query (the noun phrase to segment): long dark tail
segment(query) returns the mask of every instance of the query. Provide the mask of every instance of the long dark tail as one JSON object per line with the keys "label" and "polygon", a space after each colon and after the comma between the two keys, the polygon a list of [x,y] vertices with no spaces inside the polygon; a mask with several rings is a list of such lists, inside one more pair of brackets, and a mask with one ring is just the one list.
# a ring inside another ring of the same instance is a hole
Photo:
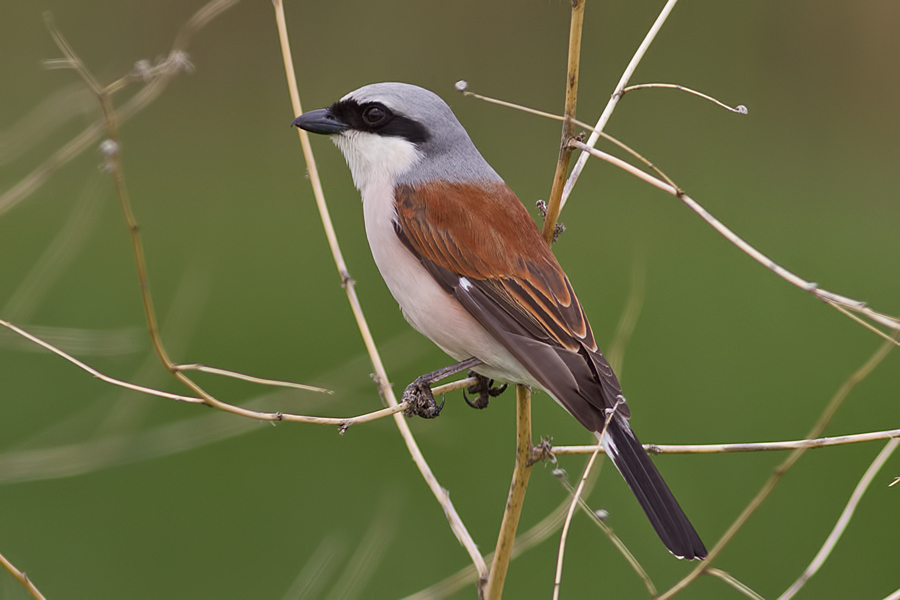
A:
{"label": "long dark tail", "polygon": [[646,452],[632,431],[626,419],[615,415],[610,421],[603,436],[600,441],[607,453],[634,493],[656,532],[664,544],[677,558],[701,559],[706,557],[707,551],[703,543]]}

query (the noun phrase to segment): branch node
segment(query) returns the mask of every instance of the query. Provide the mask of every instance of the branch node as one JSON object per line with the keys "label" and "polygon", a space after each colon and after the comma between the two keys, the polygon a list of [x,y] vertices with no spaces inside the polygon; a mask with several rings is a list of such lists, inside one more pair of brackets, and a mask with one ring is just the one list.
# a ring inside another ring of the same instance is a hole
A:
{"label": "branch node", "polygon": [[158,65],[162,71],[169,73],[185,72],[189,73],[194,71],[194,66],[186,52],[182,50],[173,50],[169,55],[167,59]]}
{"label": "branch node", "polygon": [[538,443],[532,447],[528,461],[526,466],[531,466],[536,463],[546,460],[553,464],[557,464],[557,459],[553,451],[552,438],[548,437],[542,437]]}
{"label": "branch node", "polygon": [[111,157],[119,153],[120,148],[118,143],[111,139],[105,139],[100,143],[99,147],[100,151],[104,156]]}
{"label": "branch node", "polygon": [[556,243],[561,234],[565,232],[566,228],[565,224],[561,222],[557,222],[554,228],[554,231],[551,243]]}
{"label": "branch node", "polygon": [[485,596],[486,586],[488,582],[488,576],[483,576],[478,579],[477,584],[477,594],[479,600],[483,600]]}
{"label": "branch node", "polygon": [[149,82],[154,76],[153,67],[150,61],[146,59],[141,59],[136,62],[134,66],[134,76],[138,79],[145,82]]}
{"label": "branch node", "polygon": [[349,272],[345,270],[340,271],[341,280],[341,284],[342,288],[346,289],[355,285],[354,279],[350,276]]}

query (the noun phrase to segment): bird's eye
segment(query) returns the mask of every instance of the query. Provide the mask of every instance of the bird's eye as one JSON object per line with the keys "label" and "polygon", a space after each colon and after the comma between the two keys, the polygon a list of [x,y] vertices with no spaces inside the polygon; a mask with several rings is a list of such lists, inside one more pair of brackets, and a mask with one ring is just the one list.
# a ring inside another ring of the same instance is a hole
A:
{"label": "bird's eye", "polygon": [[380,124],[387,119],[389,113],[385,108],[379,105],[370,105],[362,112],[362,117],[366,124],[370,126],[375,126]]}

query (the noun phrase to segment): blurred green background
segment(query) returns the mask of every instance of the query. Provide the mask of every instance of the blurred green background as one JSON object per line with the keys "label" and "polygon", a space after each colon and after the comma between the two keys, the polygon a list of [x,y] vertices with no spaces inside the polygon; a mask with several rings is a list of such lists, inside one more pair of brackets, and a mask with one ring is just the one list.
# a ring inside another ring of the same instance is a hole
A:
{"label": "blurred green background", "polygon": [[[31,576],[47,598],[400,598],[433,584],[469,564],[390,420],[356,427],[340,437],[333,428],[253,422],[188,405],[125,393],[12,335],[0,334],[0,552]],[[900,210],[896,182],[900,125],[900,4],[888,0],[705,2],[679,4],[632,80],[680,83],[750,109],[745,118],[670,89],[633,92],[622,101],[607,129],[647,156],[718,217],[789,270],[889,313],[900,313]],[[146,248],[150,279],[166,342],[174,359],[327,386],[334,396],[280,392],[209,376],[196,377],[222,399],[271,409],[332,416],[358,415],[381,406],[312,198],[292,121],[271,2],[245,0],[197,33],[188,53],[196,71],[176,77],[158,100],[122,126],[123,167]],[[671,197],[601,163],[591,162],[562,216],[569,229],[555,247],[604,346],[610,345],[637,268],[646,279],[646,299],[620,375],[642,440],[659,444],[789,440],[803,436],[839,385],[875,351],[881,339],[752,262]],[[448,100],[480,149],[530,210],[548,194],[559,141],[559,124],[463,97],[451,89],[463,77],[473,90],[551,111],[561,111],[570,8],[568,2],[322,2],[287,2],[287,16],[305,109],[320,108],[363,84],[394,79],[429,87]],[[176,392],[185,392],[157,364],[146,335],[128,235],[95,144],[16,206],[0,214],[0,316],[41,334],[108,375]],[[60,29],[103,83],[129,72],[137,60],[161,58],[201,1],[47,0],[4,3],[0,16],[0,193],[6,192],[99,116],[73,72],[43,70],[40,61],[60,56],[43,24],[42,11],[51,9]],[[784,591],[814,556],[881,443],[810,451],[716,562],[767,598]],[[454,393],[439,420],[411,422],[427,459],[484,552],[493,548],[508,488],[514,449],[513,395],[507,392],[482,413],[469,410]],[[365,244],[359,200],[342,158],[325,138],[312,140],[343,250],[395,389],[449,360],[408,327],[378,275]],[[801,598],[883,598],[898,588],[899,487],[886,487],[900,469],[896,456],[877,477],[832,557],[800,593]],[[712,545],[783,458],[782,453],[658,457],[657,463],[708,545]],[[590,1],[586,11],[578,116],[594,121],[663,2]],[[597,529],[579,514],[569,540],[562,591],[565,598],[646,598],[640,582]],[[667,554],[614,469],[605,464],[589,503],[610,510],[610,521],[662,590],[691,568]],[[898,427],[899,355],[892,355],[853,392],[826,433],[837,435]],[[558,541],[558,533],[511,564],[505,598],[549,598]],[[574,420],[540,394],[535,398],[534,433],[564,445],[590,441]],[[567,497],[549,465],[534,469],[521,527],[534,525]],[[729,598],[739,594],[707,577],[680,597]],[[27,597],[12,577],[0,571],[0,598]],[[559,461],[574,479],[585,461],[578,457]],[[115,99],[119,105],[143,86],[135,84]],[[472,586],[453,597],[475,597]]]}

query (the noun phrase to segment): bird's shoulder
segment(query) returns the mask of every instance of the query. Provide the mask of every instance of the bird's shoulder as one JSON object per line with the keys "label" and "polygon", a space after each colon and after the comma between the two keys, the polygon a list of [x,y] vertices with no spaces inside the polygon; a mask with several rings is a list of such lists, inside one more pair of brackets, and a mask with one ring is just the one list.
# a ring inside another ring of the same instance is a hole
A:
{"label": "bird's shoulder", "polygon": [[501,182],[483,182],[467,183],[440,181],[426,184],[396,186],[395,201],[398,224],[414,238],[429,259],[449,260],[461,268],[458,272],[467,276],[482,278],[521,276],[539,267],[543,270],[563,274],[560,268],[526,209],[506,184]]}

